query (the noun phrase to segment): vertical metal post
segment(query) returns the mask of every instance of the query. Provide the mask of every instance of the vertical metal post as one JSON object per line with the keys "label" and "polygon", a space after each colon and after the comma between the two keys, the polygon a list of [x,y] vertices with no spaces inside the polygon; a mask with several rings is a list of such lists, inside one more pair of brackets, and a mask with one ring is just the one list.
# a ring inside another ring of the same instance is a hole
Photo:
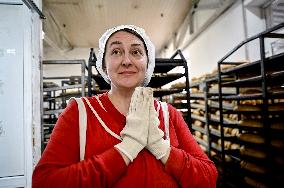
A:
{"label": "vertical metal post", "polygon": [[206,123],[205,121],[206,125],[206,129],[207,141],[208,156],[211,157],[211,141],[210,134],[209,123],[210,125],[209,121],[210,117],[209,116],[209,104],[208,97],[209,91],[208,87],[208,83],[205,79],[204,84],[205,84],[204,91],[205,108],[205,112],[206,118],[205,116]]}
{"label": "vertical metal post", "polygon": [[265,51],[264,36],[262,36],[259,38],[260,46],[260,55],[261,61],[260,59],[261,74],[261,78],[262,84],[261,82],[262,90],[262,100],[263,104],[262,109],[262,117],[264,128],[265,145],[265,149],[267,154],[267,160],[265,164],[266,168],[267,166],[269,171],[268,174],[268,181],[270,185],[273,185],[272,180],[272,175],[271,173],[272,169],[270,165],[272,161],[271,156],[271,144],[270,146],[271,138],[270,123],[268,119],[269,117],[268,112],[269,114],[268,107],[268,98],[267,83],[266,76],[265,57]]}
{"label": "vertical metal post", "polygon": [[[174,56],[177,54],[177,52],[180,56],[182,60],[183,59],[185,71],[186,85],[186,93],[187,105],[188,103],[187,107],[188,111],[187,109],[187,116],[186,121],[190,130],[192,131],[191,114],[190,96],[189,85],[189,80],[188,69],[187,62],[182,53],[181,50],[177,50],[177,51]],[[172,59],[173,57],[173,56],[171,57]]]}
{"label": "vertical metal post", "polygon": [[88,79],[87,85],[88,83],[88,96],[91,97],[92,95],[92,64],[93,52],[93,48],[91,48],[88,61],[88,77],[87,81]]}
{"label": "vertical metal post", "polygon": [[81,64],[81,79],[82,91],[81,89],[82,97],[86,96],[85,95],[85,70],[86,64],[85,66],[85,61],[82,61]]}
{"label": "vertical metal post", "polygon": [[222,97],[223,97],[222,94],[222,77],[221,73],[222,75],[221,68],[221,62],[219,62],[218,65],[218,83],[219,99],[219,105],[220,117],[219,117],[221,129],[220,128],[221,142],[221,156],[222,164],[223,168],[225,164],[225,160],[224,145],[224,138],[223,121],[223,114]]}

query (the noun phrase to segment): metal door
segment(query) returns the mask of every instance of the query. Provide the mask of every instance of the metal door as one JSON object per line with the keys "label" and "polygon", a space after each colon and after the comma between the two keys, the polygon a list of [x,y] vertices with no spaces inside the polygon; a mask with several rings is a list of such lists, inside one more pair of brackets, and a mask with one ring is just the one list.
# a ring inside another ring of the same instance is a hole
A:
{"label": "metal door", "polygon": [[25,172],[24,159],[25,161],[24,148],[24,137],[23,96],[24,92],[23,71],[24,71],[23,66],[24,59],[23,58],[23,34],[22,11],[22,5],[10,5],[0,4],[0,178],[16,176],[23,176]]}

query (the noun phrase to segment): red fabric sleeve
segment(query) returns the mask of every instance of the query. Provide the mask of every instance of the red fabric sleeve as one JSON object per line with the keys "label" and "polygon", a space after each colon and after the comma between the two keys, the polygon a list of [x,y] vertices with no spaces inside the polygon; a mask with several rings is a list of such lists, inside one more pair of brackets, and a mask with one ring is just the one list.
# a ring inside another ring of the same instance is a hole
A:
{"label": "red fabric sleeve", "polygon": [[34,188],[41,187],[39,188],[51,187],[55,188],[70,187],[110,187],[119,179],[122,174],[126,171],[127,167],[123,159],[116,149],[112,148],[98,155],[93,156],[80,162],[79,155],[79,144],[78,111],[77,103],[74,101],[71,102],[60,116],[53,131],[49,142],[42,156],[33,173],[32,181],[32,185]]}
{"label": "red fabric sleeve", "polygon": [[208,188],[212,188],[216,187],[216,183],[218,174],[217,170],[214,164],[207,156],[202,150],[190,132],[188,127],[180,113],[170,105],[169,106],[170,121],[174,126],[177,137],[179,144],[178,148],[171,146],[171,150],[170,155],[165,167],[166,171],[174,177],[179,183],[181,187]]}

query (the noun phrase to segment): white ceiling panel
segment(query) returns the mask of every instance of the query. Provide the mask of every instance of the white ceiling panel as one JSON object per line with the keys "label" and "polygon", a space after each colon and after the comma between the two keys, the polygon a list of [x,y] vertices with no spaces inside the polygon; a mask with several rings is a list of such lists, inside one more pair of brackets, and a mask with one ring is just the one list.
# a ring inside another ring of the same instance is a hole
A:
{"label": "white ceiling panel", "polygon": [[106,0],[43,0],[43,13],[47,18],[44,22],[45,41],[51,46],[63,51],[78,47],[86,48],[98,46],[98,40],[105,30],[110,27],[121,24],[133,24],[144,28],[152,40],[156,47],[157,52],[166,45],[169,40],[171,39],[190,11],[191,5],[191,0]]}

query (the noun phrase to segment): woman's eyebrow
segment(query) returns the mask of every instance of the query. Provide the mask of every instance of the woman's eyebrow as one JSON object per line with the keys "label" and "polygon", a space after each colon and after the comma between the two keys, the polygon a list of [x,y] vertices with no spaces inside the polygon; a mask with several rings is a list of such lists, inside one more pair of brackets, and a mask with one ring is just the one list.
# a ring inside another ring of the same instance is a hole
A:
{"label": "woman's eyebrow", "polygon": [[[119,45],[123,43],[119,41],[114,41],[110,43],[109,47],[111,47],[113,45]],[[131,46],[142,46],[142,44],[138,43],[135,43],[131,44]]]}
{"label": "woman's eyebrow", "polygon": [[142,44],[138,43],[133,43],[135,44],[131,44],[131,46],[142,46]]}
{"label": "woman's eyebrow", "polygon": [[116,45],[117,44],[118,45],[123,43],[119,41],[114,41],[110,43],[109,47],[113,46],[111,45]]}

